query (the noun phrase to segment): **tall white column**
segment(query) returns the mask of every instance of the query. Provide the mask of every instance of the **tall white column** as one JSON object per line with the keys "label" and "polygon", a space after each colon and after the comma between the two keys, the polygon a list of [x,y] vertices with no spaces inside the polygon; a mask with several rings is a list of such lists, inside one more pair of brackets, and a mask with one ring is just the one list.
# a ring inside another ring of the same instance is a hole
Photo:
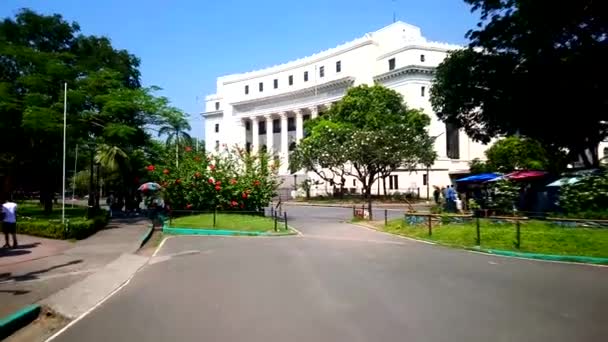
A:
{"label": "tall white column", "polygon": [[299,142],[303,137],[303,115],[302,110],[296,110],[295,112],[296,116],[295,120],[296,128],[296,142]]}
{"label": "tall white column", "polygon": [[252,145],[251,152],[254,153],[258,151],[259,149],[259,132],[258,119],[257,117],[253,117],[252,119],[251,117],[252,138]]}
{"label": "tall white column", "polygon": [[311,117],[311,119],[315,119],[318,115],[318,107],[316,106],[312,106],[314,107],[310,107]]}
{"label": "tall white column", "polygon": [[281,127],[281,132],[280,137],[281,135],[280,147],[281,155],[280,153],[281,161],[280,170],[282,174],[288,173],[288,155],[289,151],[288,148],[289,144],[288,139],[288,120],[287,113],[283,112],[280,113]]}
{"label": "tall white column", "polygon": [[266,143],[267,151],[272,155],[274,155],[273,142],[273,120],[272,115],[265,115],[264,118],[265,118],[266,130]]}

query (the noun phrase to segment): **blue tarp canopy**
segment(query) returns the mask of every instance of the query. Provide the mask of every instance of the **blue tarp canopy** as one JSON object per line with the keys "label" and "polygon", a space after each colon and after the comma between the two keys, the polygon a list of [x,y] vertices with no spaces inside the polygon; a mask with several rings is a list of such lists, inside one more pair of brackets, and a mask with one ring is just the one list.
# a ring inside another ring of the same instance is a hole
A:
{"label": "blue tarp canopy", "polygon": [[495,173],[483,173],[481,174],[471,175],[463,178],[457,179],[456,182],[483,182],[494,179],[501,176],[501,174]]}

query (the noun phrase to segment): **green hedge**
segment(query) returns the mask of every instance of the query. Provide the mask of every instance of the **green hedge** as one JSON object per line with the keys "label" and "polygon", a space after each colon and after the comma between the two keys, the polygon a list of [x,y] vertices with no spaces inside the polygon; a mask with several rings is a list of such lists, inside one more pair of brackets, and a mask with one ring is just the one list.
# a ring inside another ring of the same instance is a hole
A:
{"label": "green hedge", "polygon": [[60,220],[40,220],[36,219],[24,221],[17,222],[17,233],[57,239],[83,239],[93,234],[107,225],[109,218],[106,210],[91,219],[79,218],[69,219],[65,228]]}

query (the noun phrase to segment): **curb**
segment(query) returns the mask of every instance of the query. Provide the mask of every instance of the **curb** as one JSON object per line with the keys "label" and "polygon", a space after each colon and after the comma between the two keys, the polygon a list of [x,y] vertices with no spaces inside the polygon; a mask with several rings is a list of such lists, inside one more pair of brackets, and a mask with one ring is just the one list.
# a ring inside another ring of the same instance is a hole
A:
{"label": "curb", "polygon": [[139,247],[138,249],[143,247],[148,241],[151,237],[153,233],[154,229],[153,226],[149,226],[151,227],[142,235],[139,245]]}
{"label": "curb", "polygon": [[5,338],[9,336],[18,330],[27,325],[33,321],[37,318],[41,310],[41,306],[36,304],[32,304],[25,307],[11,314],[0,319],[0,340]]}
{"label": "curb", "polygon": [[558,255],[534,253],[518,252],[512,251],[488,249],[476,248],[466,248],[469,250],[478,252],[482,252],[493,255],[498,255],[508,257],[512,257],[530,259],[542,260],[549,261],[570,262],[588,264],[608,264],[608,258],[594,257],[579,256],[569,255]]}
{"label": "curb", "polygon": [[[310,203],[288,202],[281,203],[285,206],[295,206],[295,207],[299,206],[306,207],[304,206],[314,207],[337,208],[345,208],[352,209],[354,205],[359,208],[360,204],[324,204]],[[407,205],[375,205],[372,210],[383,210],[385,209],[393,211],[401,211],[407,209]]]}
{"label": "curb", "polygon": [[297,233],[292,231],[287,232],[275,233],[252,231],[219,230],[215,229],[197,228],[163,227],[163,233],[174,235],[195,235],[218,236],[282,236],[297,235]]}

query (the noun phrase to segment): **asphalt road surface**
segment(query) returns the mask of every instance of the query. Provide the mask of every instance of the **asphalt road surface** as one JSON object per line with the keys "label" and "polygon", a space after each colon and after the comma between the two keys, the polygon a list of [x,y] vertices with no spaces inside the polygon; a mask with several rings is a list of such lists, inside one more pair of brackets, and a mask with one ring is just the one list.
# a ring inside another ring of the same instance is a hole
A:
{"label": "asphalt road surface", "polygon": [[349,217],[349,209],[301,207],[288,209],[292,224],[302,232],[303,236],[274,238],[220,237],[175,237],[167,240],[157,256],[123,289],[56,339],[60,342],[131,341],[391,341],[608,341],[608,268],[503,258],[435,246],[391,236],[340,222]]}

